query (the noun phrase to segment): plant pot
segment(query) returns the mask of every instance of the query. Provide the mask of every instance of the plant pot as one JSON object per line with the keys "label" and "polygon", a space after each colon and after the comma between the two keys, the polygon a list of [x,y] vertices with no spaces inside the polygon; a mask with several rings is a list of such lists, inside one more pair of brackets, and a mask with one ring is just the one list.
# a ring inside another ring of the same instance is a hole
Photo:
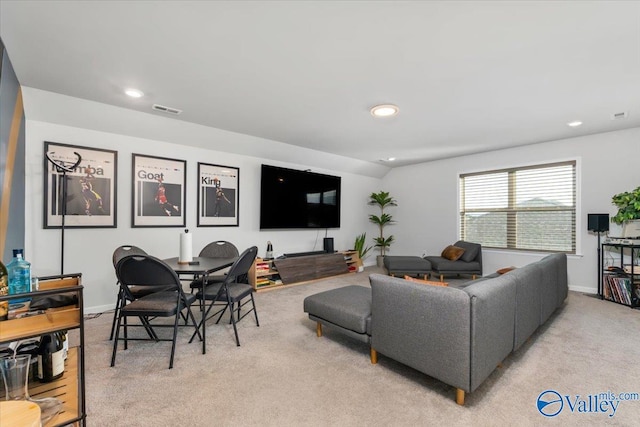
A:
{"label": "plant pot", "polygon": [[377,267],[383,268],[384,266],[384,257],[383,255],[379,255],[376,257]]}
{"label": "plant pot", "polygon": [[624,222],[622,232],[622,237],[631,238],[640,237],[640,220],[630,220]]}

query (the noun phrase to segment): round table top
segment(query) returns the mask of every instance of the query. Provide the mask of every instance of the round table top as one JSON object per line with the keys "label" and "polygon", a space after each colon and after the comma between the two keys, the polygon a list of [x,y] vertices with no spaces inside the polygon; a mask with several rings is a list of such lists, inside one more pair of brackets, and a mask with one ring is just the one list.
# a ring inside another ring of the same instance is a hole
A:
{"label": "round table top", "polygon": [[24,400],[16,400],[14,401],[0,401],[0,425],[4,426],[27,427],[41,427],[41,412],[40,408],[36,403]]}

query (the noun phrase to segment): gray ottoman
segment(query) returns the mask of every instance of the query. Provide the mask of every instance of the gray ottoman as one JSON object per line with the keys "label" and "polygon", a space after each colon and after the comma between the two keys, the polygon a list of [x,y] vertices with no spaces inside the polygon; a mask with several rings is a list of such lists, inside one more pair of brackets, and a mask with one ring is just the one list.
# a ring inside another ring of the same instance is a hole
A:
{"label": "gray ottoman", "polygon": [[384,256],[384,263],[385,267],[388,271],[389,275],[393,276],[412,275],[421,275],[424,279],[428,279],[430,275],[432,267],[430,261],[416,256]]}
{"label": "gray ottoman", "polygon": [[359,286],[347,286],[307,296],[304,300],[304,312],[308,313],[310,319],[317,322],[317,333],[318,337],[322,336],[322,325],[334,328],[346,335],[367,343],[370,343],[371,303],[371,288]]}

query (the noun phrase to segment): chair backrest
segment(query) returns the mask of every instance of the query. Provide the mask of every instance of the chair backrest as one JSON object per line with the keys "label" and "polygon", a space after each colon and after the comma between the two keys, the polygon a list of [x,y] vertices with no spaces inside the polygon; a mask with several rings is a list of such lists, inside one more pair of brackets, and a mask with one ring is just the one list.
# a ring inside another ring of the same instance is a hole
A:
{"label": "chair backrest", "polygon": [[121,259],[116,266],[117,273],[121,286],[125,289],[133,285],[137,286],[162,287],[166,289],[168,285],[175,285],[175,289],[182,294],[181,282],[176,272],[163,261],[147,254],[141,254],[139,255],[129,255]]}
{"label": "chair backrest", "polygon": [[257,255],[258,248],[254,246],[245,250],[239,257],[232,265],[229,269],[228,273],[225,279],[225,285],[234,281],[237,281],[237,278],[247,275]]}
{"label": "chair backrest", "polygon": [[227,241],[215,241],[208,244],[201,250],[199,255],[200,257],[217,258],[228,258],[235,257],[239,256],[239,251],[235,245]]}
{"label": "chair backrest", "polygon": [[120,260],[126,256],[131,255],[146,255],[147,253],[142,249],[136,246],[130,245],[123,245],[115,249],[112,258],[114,269]]}

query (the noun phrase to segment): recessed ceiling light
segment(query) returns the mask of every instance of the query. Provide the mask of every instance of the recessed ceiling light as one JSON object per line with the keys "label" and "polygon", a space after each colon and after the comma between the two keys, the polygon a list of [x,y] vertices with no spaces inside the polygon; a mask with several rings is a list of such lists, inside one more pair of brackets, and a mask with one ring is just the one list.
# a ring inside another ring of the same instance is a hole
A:
{"label": "recessed ceiling light", "polygon": [[390,161],[391,162],[396,160],[396,158],[394,157],[390,157],[386,159],[388,160],[386,161]]}
{"label": "recessed ceiling light", "polygon": [[129,88],[125,90],[125,94],[131,97],[135,98],[139,98],[145,95],[144,94],[142,91],[133,88]]}
{"label": "recessed ceiling light", "polygon": [[576,121],[572,121],[567,123],[568,126],[573,127],[577,127],[583,124],[582,123],[582,122],[577,120]]}
{"label": "recessed ceiling light", "polygon": [[370,113],[375,117],[386,117],[398,115],[399,109],[396,105],[390,104],[381,104],[383,105],[378,105],[371,108]]}

